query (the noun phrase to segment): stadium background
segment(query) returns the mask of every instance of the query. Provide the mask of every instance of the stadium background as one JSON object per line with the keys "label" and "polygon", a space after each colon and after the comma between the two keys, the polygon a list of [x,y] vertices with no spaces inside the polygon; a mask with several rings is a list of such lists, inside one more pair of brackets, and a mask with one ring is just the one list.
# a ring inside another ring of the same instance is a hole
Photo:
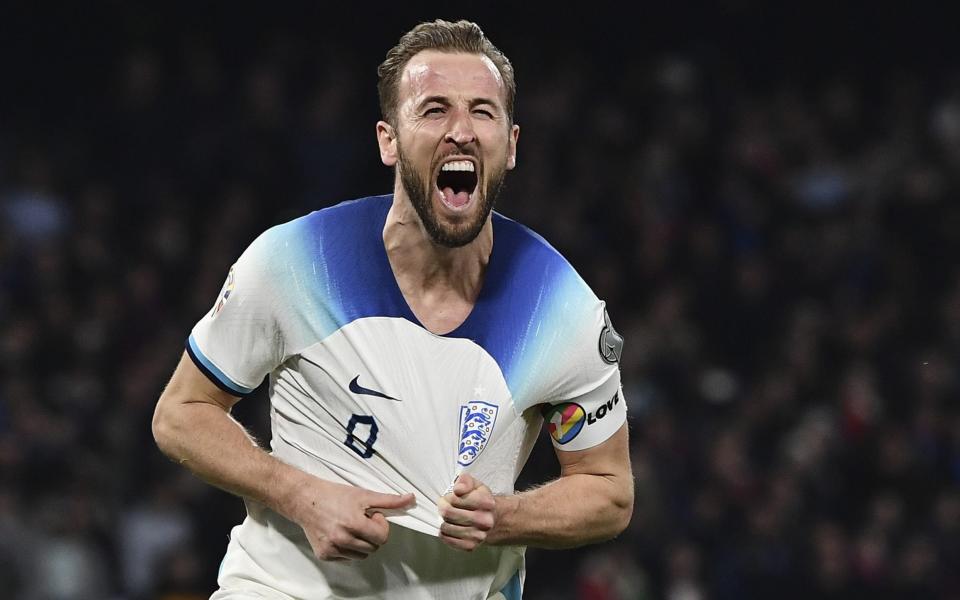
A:
{"label": "stadium background", "polygon": [[[212,305],[230,263],[263,228],[338,201],[388,191],[392,180],[375,152],[375,67],[400,34],[422,19],[474,17],[514,62],[518,78],[519,168],[510,175],[498,209],[545,235],[609,304],[616,326],[626,339],[623,373],[630,409],[637,496],[632,526],[615,542],[572,552],[529,552],[528,599],[873,598],[960,598],[960,413],[957,400],[960,339],[960,204],[960,76],[947,15],[892,5],[772,7],[758,1],[633,9],[605,4],[530,8],[494,4],[460,13],[415,2],[332,9],[315,2],[256,8],[228,5],[10,2],[0,5],[0,530],[0,589],[6,599],[200,599],[210,593],[229,528],[243,516],[241,501],[201,484],[159,455],[150,436],[150,412],[194,321]],[[240,419],[263,438],[266,405],[262,391],[236,409]],[[537,482],[556,472],[549,447],[541,443],[521,480]]]}

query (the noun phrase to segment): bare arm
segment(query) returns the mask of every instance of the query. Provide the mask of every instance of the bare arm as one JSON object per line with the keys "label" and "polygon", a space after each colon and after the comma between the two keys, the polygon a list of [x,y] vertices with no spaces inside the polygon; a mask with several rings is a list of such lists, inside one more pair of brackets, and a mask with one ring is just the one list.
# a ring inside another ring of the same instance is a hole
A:
{"label": "bare arm", "polygon": [[567,548],[607,540],[624,531],[631,517],[633,506],[633,479],[630,465],[627,427],[625,423],[611,438],[592,448],[572,452],[556,451],[562,472],[558,479],[537,488],[514,495],[493,496],[484,484],[468,476],[461,477],[454,489],[441,503],[441,515],[446,520],[441,529],[443,540],[452,546],[471,551],[481,543],[500,545],[525,545],[548,548]]}
{"label": "bare arm", "polygon": [[169,457],[213,485],[263,504],[300,525],[304,530],[319,559],[363,558],[387,540],[388,525],[382,514],[370,511],[376,508],[401,508],[412,505],[413,495],[387,495],[322,480],[275,459],[257,446],[240,425],[228,413],[238,398],[223,391],[206,378],[185,352],[171,380],[158,401],[153,418],[153,434],[160,449]]}
{"label": "bare arm", "polygon": [[271,457],[258,447],[242,427],[228,414],[239,398],[226,393],[209,381],[184,353],[169,383],[158,401],[153,418],[152,426],[154,437],[159,447],[168,457],[189,469],[205,481],[232,493],[252,499],[282,513],[288,512],[286,505],[293,501],[292,495],[301,472]]}

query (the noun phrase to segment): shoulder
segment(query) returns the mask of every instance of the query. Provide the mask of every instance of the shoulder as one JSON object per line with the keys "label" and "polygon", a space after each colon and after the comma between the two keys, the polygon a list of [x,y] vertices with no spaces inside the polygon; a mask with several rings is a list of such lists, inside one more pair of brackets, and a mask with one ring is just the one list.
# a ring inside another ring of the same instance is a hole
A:
{"label": "shoulder", "polygon": [[495,235],[494,242],[495,250],[503,259],[505,267],[503,275],[512,280],[514,284],[540,294],[547,291],[565,295],[568,300],[579,298],[588,303],[597,300],[592,290],[569,261],[542,236],[528,227],[495,212]]}
{"label": "shoulder", "polygon": [[261,263],[263,267],[273,271],[307,260],[312,260],[329,252],[331,248],[359,248],[375,234],[379,235],[380,229],[391,202],[391,196],[373,196],[339,203],[271,227],[261,233],[250,245],[243,255],[249,261]]}
{"label": "shoulder", "polygon": [[608,378],[611,365],[604,361],[598,342],[605,326],[605,306],[568,260],[541,236],[527,227],[500,215],[495,215],[494,257],[489,268],[491,305],[486,317],[491,329],[479,340],[501,367],[517,407],[521,411],[538,403],[577,396]]}
{"label": "shoulder", "polygon": [[391,196],[385,195],[345,201],[332,206],[317,210],[287,222],[272,227],[263,232],[258,241],[267,246],[283,246],[290,247],[291,242],[300,242],[342,231],[345,227],[353,234],[357,234],[357,229],[372,229],[381,225],[391,203]]}
{"label": "shoulder", "polygon": [[493,217],[496,235],[495,244],[504,244],[515,250],[519,250],[536,256],[542,260],[553,261],[557,260],[566,262],[562,255],[542,236],[528,227],[495,211]]}
{"label": "shoulder", "polygon": [[298,318],[287,320],[299,327],[306,321],[312,330],[327,334],[355,319],[366,316],[386,316],[394,313],[382,291],[391,281],[392,274],[386,261],[382,240],[383,224],[392,202],[392,196],[378,196],[344,202],[267,229],[248,249],[259,264],[256,280],[269,285],[276,304],[276,310]]}
{"label": "shoulder", "polygon": [[383,220],[392,202],[392,195],[380,195],[348,200],[332,206],[315,211],[294,221],[306,226],[321,227],[331,227],[347,225],[374,225]]}

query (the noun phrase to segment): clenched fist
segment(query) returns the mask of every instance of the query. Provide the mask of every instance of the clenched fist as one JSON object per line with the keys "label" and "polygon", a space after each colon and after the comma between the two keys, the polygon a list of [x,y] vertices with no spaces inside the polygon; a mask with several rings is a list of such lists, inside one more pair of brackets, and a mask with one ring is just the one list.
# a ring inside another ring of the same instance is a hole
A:
{"label": "clenched fist", "polygon": [[495,499],[489,488],[471,475],[463,473],[459,476],[451,493],[442,497],[438,503],[440,514],[444,522],[441,526],[441,540],[452,547],[467,551],[473,551],[486,541],[488,533],[496,524]]}

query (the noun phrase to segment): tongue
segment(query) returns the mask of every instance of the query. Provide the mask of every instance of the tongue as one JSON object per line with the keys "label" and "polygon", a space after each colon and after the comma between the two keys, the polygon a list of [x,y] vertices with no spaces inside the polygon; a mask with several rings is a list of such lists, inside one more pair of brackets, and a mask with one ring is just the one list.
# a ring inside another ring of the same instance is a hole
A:
{"label": "tongue", "polygon": [[462,191],[454,192],[452,188],[446,186],[442,191],[445,203],[451,207],[458,208],[465,206],[469,201],[470,197],[468,192]]}

